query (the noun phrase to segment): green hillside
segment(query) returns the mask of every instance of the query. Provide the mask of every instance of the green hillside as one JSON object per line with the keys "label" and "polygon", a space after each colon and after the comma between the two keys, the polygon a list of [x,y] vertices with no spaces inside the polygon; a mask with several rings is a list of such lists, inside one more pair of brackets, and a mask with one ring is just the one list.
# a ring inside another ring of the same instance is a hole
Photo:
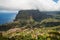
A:
{"label": "green hillside", "polygon": [[[2,24],[0,25],[0,40],[60,40],[60,12],[57,11],[52,11],[52,12],[40,12],[39,10],[22,10],[18,12],[18,13],[15,19],[12,23]],[[49,14],[48,16],[47,14]],[[57,13],[59,13],[57,14]],[[55,14],[56,13],[56,14]],[[59,15],[58,15],[59,14]]]}
{"label": "green hillside", "polygon": [[[50,18],[46,19],[45,19],[40,22],[35,21],[31,16],[30,19],[26,20],[22,20],[11,22],[13,23],[4,24],[0,25],[0,40],[60,40],[60,24],[60,20]],[[50,24],[48,24],[49,22]],[[57,24],[58,22],[59,24]],[[52,23],[53,24],[51,24],[51,23]]]}

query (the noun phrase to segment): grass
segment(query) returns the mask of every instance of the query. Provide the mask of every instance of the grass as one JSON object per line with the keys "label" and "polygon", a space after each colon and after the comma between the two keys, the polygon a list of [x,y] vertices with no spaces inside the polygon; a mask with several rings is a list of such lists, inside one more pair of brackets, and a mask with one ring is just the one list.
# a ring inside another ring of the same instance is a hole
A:
{"label": "grass", "polygon": [[[56,40],[58,39],[58,40],[60,40],[60,33],[57,31],[52,29],[47,29],[47,28],[34,28],[34,29],[30,29],[28,28],[28,29],[24,29],[22,30],[21,28],[14,28],[14,29],[11,29],[3,33],[2,33],[2,35],[4,38],[7,38],[8,40],[11,39],[11,40],[14,39],[14,40],[52,40],[52,39],[55,40],[56,37]],[[56,33],[58,33],[56,34]],[[58,35],[57,34],[58,34]],[[52,35],[52,36],[51,36]],[[52,38],[53,37],[53,38]]]}
{"label": "grass", "polygon": [[[60,22],[59,20],[58,20],[52,19],[51,18],[43,20],[44,21],[38,22],[34,21],[32,18],[28,20],[16,21],[15,22],[3,25],[0,25],[0,28],[1,26],[4,31],[5,29],[3,29],[3,27],[6,28],[6,30],[6,31],[1,32],[0,35],[0,40],[60,40],[60,32],[59,28],[60,30],[60,25],[56,26],[53,26],[49,27],[51,26],[47,27],[44,25],[49,22],[53,22],[53,21],[54,20],[54,22],[59,22]],[[7,29],[8,27],[10,29]],[[48,21],[47,22],[47,20],[48,20]]]}

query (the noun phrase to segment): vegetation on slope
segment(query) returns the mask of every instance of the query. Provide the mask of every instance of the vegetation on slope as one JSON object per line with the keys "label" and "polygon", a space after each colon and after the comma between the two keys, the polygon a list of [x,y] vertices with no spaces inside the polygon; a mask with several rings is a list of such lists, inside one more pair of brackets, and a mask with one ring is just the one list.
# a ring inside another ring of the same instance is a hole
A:
{"label": "vegetation on slope", "polygon": [[[0,25],[1,28],[0,29],[1,32],[0,32],[0,40],[60,40],[60,30],[57,30],[60,29],[60,23],[58,25],[56,25],[57,23],[55,23],[55,22],[60,22],[59,20],[56,19],[51,19],[51,18],[43,20],[41,22],[38,22],[34,20],[34,21],[32,17],[29,19],[28,20],[19,20],[19,21],[16,21],[11,23],[5,24],[4,25]],[[52,26],[51,23],[50,24],[47,24],[47,23],[49,23],[49,22],[54,22]],[[48,25],[46,26],[46,24]],[[55,20],[53,21],[53,20]],[[54,23],[55,23],[55,24]],[[50,26],[51,25],[51,26]],[[3,31],[3,32],[2,32]]]}
{"label": "vegetation on slope", "polygon": [[60,33],[54,30],[50,29],[49,30],[44,28],[40,28],[28,29],[23,29],[23,30],[19,28],[13,28],[15,29],[11,29],[3,33],[2,34],[0,38],[2,40],[60,40]]}

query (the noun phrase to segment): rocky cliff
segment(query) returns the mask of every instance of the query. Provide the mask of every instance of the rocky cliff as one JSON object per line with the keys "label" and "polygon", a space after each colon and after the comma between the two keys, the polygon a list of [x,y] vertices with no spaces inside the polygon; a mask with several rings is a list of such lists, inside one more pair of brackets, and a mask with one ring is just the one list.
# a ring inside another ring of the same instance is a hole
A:
{"label": "rocky cliff", "polygon": [[15,21],[18,20],[22,20],[29,19],[31,16],[34,20],[39,21],[40,21],[47,18],[51,17],[52,19],[52,15],[47,15],[47,12],[41,12],[38,10],[20,10],[17,15],[15,19]]}

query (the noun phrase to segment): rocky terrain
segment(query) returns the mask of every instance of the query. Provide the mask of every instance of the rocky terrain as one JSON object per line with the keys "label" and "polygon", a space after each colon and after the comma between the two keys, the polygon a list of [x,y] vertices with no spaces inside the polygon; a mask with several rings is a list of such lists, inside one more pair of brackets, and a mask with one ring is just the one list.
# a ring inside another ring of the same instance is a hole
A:
{"label": "rocky terrain", "polygon": [[31,16],[34,20],[39,21],[40,21],[44,19],[51,18],[53,16],[51,15],[47,15],[47,13],[43,12],[38,11],[40,10],[20,10],[17,15],[15,20],[22,20],[29,19]]}
{"label": "rocky terrain", "polygon": [[35,20],[37,21],[41,21],[48,18],[53,18],[60,19],[60,15],[59,17],[60,11],[46,11],[48,12],[45,11],[41,12],[43,11],[35,10],[20,10],[17,15],[15,19],[16,20],[22,20],[29,19],[31,17]]}

